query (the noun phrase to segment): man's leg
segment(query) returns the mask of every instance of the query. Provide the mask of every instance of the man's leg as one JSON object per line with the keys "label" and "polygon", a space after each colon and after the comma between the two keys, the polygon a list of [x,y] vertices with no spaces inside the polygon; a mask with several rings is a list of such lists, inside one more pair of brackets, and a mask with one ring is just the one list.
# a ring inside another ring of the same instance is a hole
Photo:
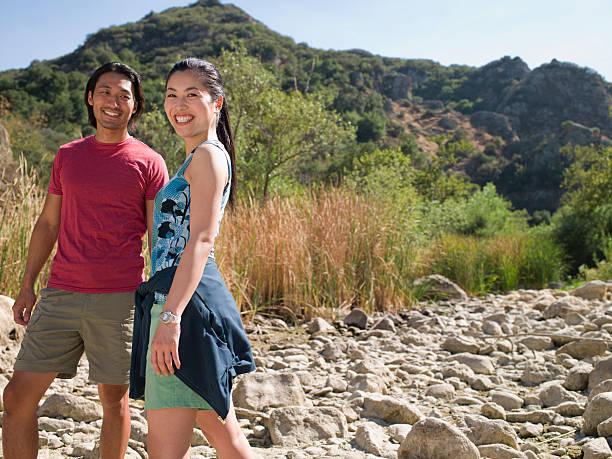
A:
{"label": "man's leg", "polygon": [[100,459],[123,458],[126,452],[131,429],[130,414],[128,400],[128,384],[120,385],[102,384],[98,384],[99,395],[103,409],[103,421],[100,440]]}
{"label": "man's leg", "polygon": [[37,413],[38,403],[58,373],[43,373],[20,371],[16,370],[3,392],[4,412],[2,423],[2,442],[4,459],[36,459],[38,450],[38,432]]}

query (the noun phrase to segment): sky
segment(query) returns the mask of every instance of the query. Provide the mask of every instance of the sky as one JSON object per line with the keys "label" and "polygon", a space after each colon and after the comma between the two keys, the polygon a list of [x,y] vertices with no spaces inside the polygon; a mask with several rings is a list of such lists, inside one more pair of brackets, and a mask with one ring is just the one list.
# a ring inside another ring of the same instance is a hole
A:
{"label": "sky", "polygon": [[[341,50],[359,48],[381,56],[430,59],[445,65],[457,64],[480,66],[504,56],[519,56],[532,69],[555,58],[593,69],[612,83],[612,35],[609,31],[612,23],[612,1],[604,0],[357,0],[222,0],[222,3],[232,3],[276,32],[317,48]],[[71,52],[83,43],[88,35],[108,26],[137,21],[151,11],[160,12],[168,8],[192,4],[195,0],[39,0],[17,1],[3,0],[0,9],[0,70],[26,67],[34,60],[52,59]]]}

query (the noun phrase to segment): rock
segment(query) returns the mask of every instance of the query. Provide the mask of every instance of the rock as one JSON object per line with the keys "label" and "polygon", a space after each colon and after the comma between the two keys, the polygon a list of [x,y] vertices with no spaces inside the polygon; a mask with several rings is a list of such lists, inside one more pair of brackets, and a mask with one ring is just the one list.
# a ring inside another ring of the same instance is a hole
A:
{"label": "rock", "polygon": [[475,127],[484,129],[485,131],[493,136],[498,136],[507,141],[514,141],[519,139],[514,132],[509,118],[502,114],[491,111],[477,111],[471,115],[470,120],[471,124]]}
{"label": "rock", "polygon": [[354,326],[361,329],[365,329],[368,321],[368,317],[366,313],[362,309],[356,308],[351,310],[351,311],[343,320],[345,325],[350,326]]}
{"label": "rock", "polygon": [[427,388],[425,392],[425,396],[431,396],[435,398],[447,399],[452,399],[455,394],[455,388],[451,384],[443,383],[435,384]]}
{"label": "rock", "polygon": [[522,411],[506,412],[506,420],[509,422],[514,422],[521,423],[526,422],[546,424],[551,423],[555,415],[554,411],[548,410],[535,410],[531,411]]}
{"label": "rock", "polygon": [[477,446],[485,444],[504,444],[510,446],[511,448],[518,449],[518,439],[515,432],[509,424],[502,420],[492,420],[479,415],[465,415],[463,419],[468,429],[463,429],[469,439]]}
{"label": "rock", "polygon": [[38,419],[38,424],[39,430],[43,430],[49,432],[68,431],[72,431],[75,427],[75,423],[72,421],[61,419],[52,418],[44,416],[40,416]]}
{"label": "rock", "polygon": [[585,362],[581,362],[570,369],[562,386],[569,390],[581,392],[587,388],[589,375],[593,369],[593,366]]}
{"label": "rock", "polygon": [[331,387],[333,392],[340,393],[347,391],[348,383],[344,379],[336,375],[329,375],[326,381],[325,386],[327,387]]}
{"label": "rock", "polygon": [[589,401],[597,395],[604,392],[612,392],[612,379],[608,379],[603,381],[598,384],[592,389],[591,389],[589,393],[588,398]]}
{"label": "rock", "polygon": [[268,408],[286,406],[300,406],[306,404],[306,397],[298,376],[292,373],[261,373],[256,372],[243,375],[239,378],[232,395],[234,406],[259,411]]}
{"label": "rock", "polygon": [[602,437],[612,437],[612,416],[599,423],[597,427],[597,434]]}
{"label": "rock", "polygon": [[349,390],[353,392],[358,390],[366,392],[386,393],[387,389],[384,380],[379,376],[375,374],[357,374],[350,380],[349,385]]}
{"label": "rock", "polygon": [[490,419],[499,419],[506,420],[506,414],[504,408],[496,403],[490,402],[482,405],[480,412],[482,415]]}
{"label": "rock", "polygon": [[597,339],[581,339],[565,344],[556,351],[558,353],[565,353],[577,359],[583,359],[604,354],[607,350],[607,346],[604,341]]}
{"label": "rock", "polygon": [[0,374],[0,411],[3,411],[4,408],[3,403],[3,397],[2,395],[6,386],[9,382],[7,378]]}
{"label": "rock", "polygon": [[464,364],[468,366],[474,373],[481,374],[494,374],[494,367],[489,357],[480,355],[475,355],[467,353],[460,353],[455,355],[450,356],[447,360],[452,361],[456,361]]}
{"label": "rock", "polygon": [[386,445],[388,442],[388,437],[383,431],[381,427],[374,423],[369,422],[358,427],[355,436],[355,443],[363,450],[377,456],[384,456],[387,449]]}
{"label": "rock", "polygon": [[495,388],[496,386],[488,376],[482,375],[477,375],[469,379],[469,383],[471,387],[475,390],[480,391],[489,391]]}
{"label": "rock", "polygon": [[610,459],[612,456],[612,451],[605,438],[601,437],[596,439],[588,441],[583,447],[583,459]]}
{"label": "rock", "polygon": [[568,296],[553,303],[547,307],[542,311],[542,317],[545,319],[549,319],[557,317],[564,317],[570,312],[574,311],[578,312],[585,308],[584,300],[578,298],[573,296]]}
{"label": "rock", "polygon": [[395,333],[396,331],[395,325],[393,321],[390,317],[387,316],[382,318],[373,325],[372,328],[374,330],[386,330]]}
{"label": "rock", "polygon": [[391,438],[398,443],[402,444],[401,443],[405,438],[412,428],[411,424],[394,424],[389,426],[388,430]]}
{"label": "rock", "polygon": [[0,346],[6,346],[11,344],[14,342],[20,342],[25,332],[25,327],[18,325],[14,322],[12,308],[14,301],[12,298],[2,295],[0,295]]}
{"label": "rock", "polygon": [[332,361],[336,361],[346,357],[345,350],[335,342],[333,343],[326,343],[321,353],[325,360]]}
{"label": "rock", "polygon": [[540,390],[537,395],[541,401],[544,407],[550,407],[558,405],[564,402],[572,401],[576,401],[576,396],[566,390],[564,387],[557,383],[550,383],[548,384],[544,384]]}
{"label": "rock", "polygon": [[373,394],[369,394],[364,397],[363,408],[364,410],[362,414],[366,416],[378,418],[393,424],[414,424],[424,417],[417,407],[405,401],[396,399],[391,397]]}
{"label": "rock", "polygon": [[476,447],[461,430],[445,421],[433,418],[426,418],[414,424],[411,430],[401,444],[398,453],[398,459],[479,459],[480,455]]}
{"label": "rock", "polygon": [[560,404],[552,408],[554,411],[566,417],[582,416],[585,410],[585,406],[577,402],[567,401]]}
{"label": "rock", "polygon": [[524,459],[528,457],[525,454],[504,444],[488,444],[484,445],[478,446],[478,450],[482,458],[509,459],[513,459],[517,458]]}
{"label": "rock", "polygon": [[479,345],[475,343],[464,338],[452,336],[447,337],[442,345],[442,349],[448,351],[452,353],[465,353],[478,354],[480,347]]}
{"label": "rock", "polygon": [[532,336],[528,336],[518,341],[518,343],[523,345],[531,350],[540,351],[552,349],[554,346],[552,339],[549,337]]}
{"label": "rock", "polygon": [[509,410],[518,409],[522,407],[524,402],[522,398],[514,394],[508,392],[500,391],[492,391],[490,394],[493,402],[502,406],[505,410]]}
{"label": "rock", "polygon": [[146,445],[148,432],[148,428],[147,425],[137,420],[131,419],[131,426],[130,437],[131,439],[142,443]]}
{"label": "rock", "polygon": [[528,422],[521,425],[519,431],[519,435],[524,438],[529,437],[538,437],[543,434],[544,429],[542,424],[533,424]]}
{"label": "rock", "polygon": [[483,323],[482,328],[482,332],[487,335],[498,336],[499,336],[503,335],[503,331],[500,325],[496,322],[489,320],[485,320]]}
{"label": "rock", "polygon": [[584,423],[581,430],[587,435],[597,435],[597,426],[602,422],[608,419],[612,411],[612,392],[605,392],[599,394],[590,400],[587,405],[583,416],[584,418]]}
{"label": "rock", "polygon": [[347,434],[347,420],[339,409],[331,407],[316,407],[312,408],[293,406],[287,407],[275,408],[271,410],[269,418],[265,423],[268,429],[273,444],[284,446],[297,446],[314,442],[326,441],[332,438],[344,438]]}
{"label": "rock", "polygon": [[600,383],[605,380],[612,379],[612,356],[611,356],[597,362],[594,367],[593,371],[589,375],[588,389],[591,390]]}
{"label": "rock", "polygon": [[325,320],[319,317],[314,319],[309,323],[307,328],[308,332],[312,334],[321,333],[335,333],[336,329]]}
{"label": "rock", "polygon": [[582,298],[588,300],[601,300],[605,299],[606,293],[610,289],[609,285],[605,282],[598,280],[594,280],[589,282],[588,282],[570,292],[571,295]]}
{"label": "rock", "polygon": [[39,416],[58,417],[71,418],[76,421],[90,422],[102,418],[102,406],[96,403],[83,397],[65,393],[54,393],[49,396],[38,409]]}
{"label": "rock", "polygon": [[467,293],[456,284],[443,276],[436,274],[434,274],[415,280],[413,285],[418,293],[417,296],[424,298],[435,299],[458,299],[464,301],[468,299]]}

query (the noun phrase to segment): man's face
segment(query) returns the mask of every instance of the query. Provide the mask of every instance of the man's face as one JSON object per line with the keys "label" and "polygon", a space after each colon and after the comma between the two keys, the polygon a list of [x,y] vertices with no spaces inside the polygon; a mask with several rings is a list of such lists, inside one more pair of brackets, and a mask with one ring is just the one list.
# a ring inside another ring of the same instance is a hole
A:
{"label": "man's face", "polygon": [[101,75],[96,83],[93,93],[88,93],[88,102],[93,108],[94,117],[96,118],[98,131],[102,128],[109,130],[122,130],[126,129],[131,116],[136,112],[137,106],[132,90],[132,84],[128,77],[118,73],[112,72],[108,72]]}

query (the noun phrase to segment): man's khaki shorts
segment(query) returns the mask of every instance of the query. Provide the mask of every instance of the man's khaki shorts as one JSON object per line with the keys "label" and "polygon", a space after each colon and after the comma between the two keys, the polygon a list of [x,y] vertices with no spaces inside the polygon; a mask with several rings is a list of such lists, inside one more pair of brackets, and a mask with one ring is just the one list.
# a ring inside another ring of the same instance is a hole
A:
{"label": "man's khaki shorts", "polygon": [[73,292],[49,287],[40,291],[40,299],[35,308],[28,324],[14,368],[15,370],[33,372],[58,372],[61,379],[75,377],[78,363],[84,350],[89,362],[89,379],[97,383],[118,385],[129,383],[129,377],[134,310],[134,292],[93,294]]}

